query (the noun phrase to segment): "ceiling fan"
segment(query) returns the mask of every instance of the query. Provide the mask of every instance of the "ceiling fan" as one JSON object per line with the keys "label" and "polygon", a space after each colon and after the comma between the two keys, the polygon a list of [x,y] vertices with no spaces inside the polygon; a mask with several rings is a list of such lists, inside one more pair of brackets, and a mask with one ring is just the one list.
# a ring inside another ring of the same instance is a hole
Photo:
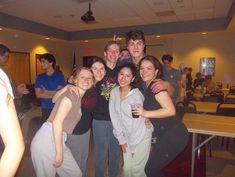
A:
{"label": "ceiling fan", "polygon": [[81,20],[85,22],[86,23],[95,21],[95,17],[91,15],[94,13],[91,11],[91,3],[89,3],[89,9],[85,14],[81,16]]}

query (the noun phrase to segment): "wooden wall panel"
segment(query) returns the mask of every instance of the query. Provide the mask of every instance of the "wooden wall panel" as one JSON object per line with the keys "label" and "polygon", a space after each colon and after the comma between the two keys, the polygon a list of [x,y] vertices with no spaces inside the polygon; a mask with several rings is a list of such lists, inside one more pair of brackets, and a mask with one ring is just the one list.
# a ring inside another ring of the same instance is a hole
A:
{"label": "wooden wall panel", "polygon": [[17,85],[21,83],[31,83],[30,72],[30,55],[29,53],[15,52],[11,52],[10,55],[9,59],[5,66],[3,68],[13,83]]}

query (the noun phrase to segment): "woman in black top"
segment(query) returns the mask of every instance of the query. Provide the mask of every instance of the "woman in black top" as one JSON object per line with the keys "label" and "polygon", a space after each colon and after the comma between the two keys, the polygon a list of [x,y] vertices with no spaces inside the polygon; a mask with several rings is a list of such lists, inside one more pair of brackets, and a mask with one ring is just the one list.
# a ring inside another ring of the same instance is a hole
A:
{"label": "woman in black top", "polygon": [[145,170],[147,177],[163,177],[163,168],[169,164],[185,147],[188,141],[188,132],[185,126],[180,120],[176,114],[175,108],[171,99],[167,91],[163,90],[157,93],[153,93],[151,90],[151,85],[153,80],[162,77],[162,66],[160,62],[155,57],[151,56],[147,56],[142,58],[139,64],[140,74],[141,77],[146,84],[148,88],[145,92],[145,98],[143,108],[139,108],[135,110],[135,114],[145,117],[150,119],[154,127],[153,137],[152,148],[148,161],[146,165]]}

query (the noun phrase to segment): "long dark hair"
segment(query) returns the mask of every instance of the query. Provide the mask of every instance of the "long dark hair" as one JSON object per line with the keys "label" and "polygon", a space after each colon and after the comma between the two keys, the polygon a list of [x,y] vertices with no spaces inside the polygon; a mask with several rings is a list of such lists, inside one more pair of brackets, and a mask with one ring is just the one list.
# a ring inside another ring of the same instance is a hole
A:
{"label": "long dark hair", "polygon": [[131,82],[131,85],[130,83],[132,89],[135,88],[137,88],[136,78],[138,73],[137,67],[132,63],[126,63],[124,64],[119,67],[118,68],[118,73],[124,68],[129,68],[134,78],[135,78],[133,82]]}
{"label": "long dark hair", "polygon": [[105,71],[106,69],[106,65],[105,61],[101,58],[97,56],[95,56],[92,60],[90,64],[90,69],[94,63],[98,62],[104,65]]}
{"label": "long dark hair", "polygon": [[162,65],[159,60],[155,57],[150,55],[148,55],[144,57],[140,60],[139,65],[139,69],[141,65],[144,60],[148,61],[152,63],[156,71],[158,68],[158,72],[157,75],[155,79],[162,78],[163,76],[163,70]]}

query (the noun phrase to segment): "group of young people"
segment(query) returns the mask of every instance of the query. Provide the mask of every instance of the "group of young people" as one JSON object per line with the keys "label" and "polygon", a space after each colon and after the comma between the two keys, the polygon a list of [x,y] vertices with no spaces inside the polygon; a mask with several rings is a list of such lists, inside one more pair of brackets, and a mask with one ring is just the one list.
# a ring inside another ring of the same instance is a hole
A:
{"label": "group of young people", "polygon": [[[95,158],[95,177],[105,177],[105,166],[108,165],[108,177],[117,177],[119,170],[119,154],[121,149],[123,156],[123,169],[124,177],[159,177],[163,176],[163,168],[173,160],[184,148],[188,141],[188,133],[186,128],[176,114],[174,104],[171,97],[174,93],[175,89],[169,82],[163,80],[163,68],[161,63],[156,57],[148,55],[144,53],[145,45],[145,38],[142,31],[137,30],[126,33],[126,44],[127,48],[130,53],[131,58],[119,61],[121,46],[117,41],[109,41],[104,48],[104,60],[98,57],[94,58],[91,64],[90,68],[80,68],[75,70],[69,80],[69,84],[55,94],[53,94],[53,100],[55,104],[46,121],[38,131],[32,140],[31,149],[31,155],[35,171],[38,177],[51,177],[56,175],[63,176],[81,177],[86,175],[86,163],[88,155],[91,126],[93,135]],[[48,92],[46,87],[41,84],[36,92],[37,95]],[[132,104],[139,104],[132,110]]]}

